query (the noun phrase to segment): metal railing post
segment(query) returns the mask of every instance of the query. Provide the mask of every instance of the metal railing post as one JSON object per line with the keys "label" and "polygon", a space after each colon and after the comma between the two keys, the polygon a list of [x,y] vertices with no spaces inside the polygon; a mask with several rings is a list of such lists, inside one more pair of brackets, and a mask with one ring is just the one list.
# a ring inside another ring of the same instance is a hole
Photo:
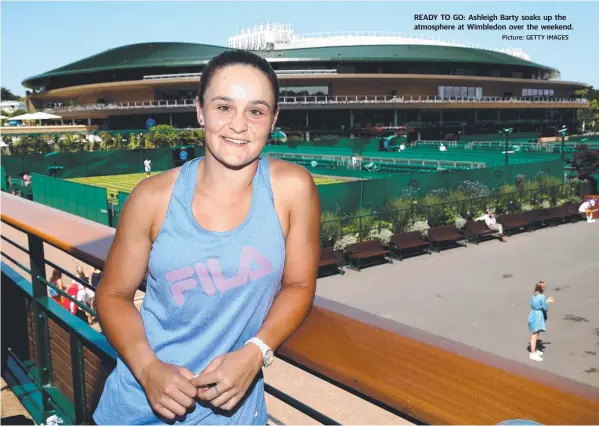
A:
{"label": "metal railing post", "polygon": [[29,234],[28,239],[33,296],[32,300],[33,326],[35,335],[36,353],[36,364],[38,368],[38,376],[39,384],[42,390],[42,408],[45,415],[53,410],[53,406],[49,402],[49,397],[44,393],[44,388],[52,385],[52,366],[51,361],[48,316],[47,312],[40,303],[40,298],[47,298],[47,287],[40,277],[45,279],[45,264],[44,257],[43,242],[39,237]]}
{"label": "metal railing post", "polygon": [[75,410],[75,424],[89,424],[88,413],[86,402],[85,375],[83,351],[83,345],[77,334],[71,331],[70,336],[71,359],[73,384],[73,399]]}

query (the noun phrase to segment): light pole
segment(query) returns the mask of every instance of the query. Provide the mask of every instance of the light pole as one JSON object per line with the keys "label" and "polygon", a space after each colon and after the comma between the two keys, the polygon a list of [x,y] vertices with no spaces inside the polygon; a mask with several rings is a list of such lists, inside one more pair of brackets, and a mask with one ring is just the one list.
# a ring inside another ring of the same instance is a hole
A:
{"label": "light pole", "polygon": [[508,165],[508,161],[509,141],[509,135],[513,130],[513,128],[503,128],[500,132],[500,133],[504,133],[506,138],[505,141],[505,167],[509,166]]}
{"label": "light pole", "polygon": [[565,137],[567,134],[567,128],[564,124],[561,129],[557,132],[559,132],[561,136],[561,158],[564,163],[565,161]]}

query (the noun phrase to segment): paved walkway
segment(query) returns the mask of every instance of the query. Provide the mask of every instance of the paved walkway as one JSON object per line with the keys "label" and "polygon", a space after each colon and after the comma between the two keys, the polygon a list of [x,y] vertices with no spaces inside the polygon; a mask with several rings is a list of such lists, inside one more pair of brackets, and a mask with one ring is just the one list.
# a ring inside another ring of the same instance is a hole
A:
{"label": "paved walkway", "polygon": [[[506,239],[505,244],[495,240],[444,251],[439,254],[418,256],[389,264],[370,267],[358,272],[349,269],[346,274],[323,278],[318,281],[317,295],[436,334],[542,369],[585,383],[599,387],[599,223],[579,222],[517,235]],[[547,284],[546,295],[556,297],[556,302],[550,307],[547,333],[541,335],[546,345],[543,363],[529,360],[527,349],[529,337],[527,322],[529,303],[535,283],[543,279]]]}
{"label": "paved walkway", "polygon": [[16,425],[35,424],[27,411],[13,392],[9,389],[7,384],[3,378],[0,378],[1,394],[0,392],[1,404],[0,424],[5,425]]}

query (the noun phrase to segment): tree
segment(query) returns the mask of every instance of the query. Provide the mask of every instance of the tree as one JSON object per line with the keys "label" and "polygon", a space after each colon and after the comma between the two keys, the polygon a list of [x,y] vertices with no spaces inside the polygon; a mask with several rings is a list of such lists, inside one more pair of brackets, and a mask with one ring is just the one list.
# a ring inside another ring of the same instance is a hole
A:
{"label": "tree", "polygon": [[157,125],[151,129],[151,131],[146,134],[146,147],[151,148],[155,148],[167,146],[176,146],[178,138],[177,137],[177,132],[172,126],[168,125]]}
{"label": "tree", "polygon": [[113,135],[109,132],[100,132],[100,134],[98,135],[101,140],[100,145],[100,149],[103,150],[112,150],[116,149],[117,145],[117,141]]}
{"label": "tree", "polygon": [[52,147],[46,142],[39,138],[34,138],[30,136],[22,136],[15,142],[10,145],[11,153],[15,155],[45,154],[52,151]]}
{"label": "tree", "polygon": [[144,143],[143,135],[141,134],[130,133],[129,135],[129,139],[127,147],[128,150],[132,150],[139,149],[143,148],[145,146]]}
{"label": "tree", "polygon": [[20,115],[25,114],[28,112],[22,109],[17,109],[17,110],[10,112],[5,113],[9,118],[11,117],[15,117]]}
{"label": "tree", "polygon": [[204,140],[204,134],[203,130],[199,129],[186,129],[182,130],[177,130],[177,145],[192,145],[203,146]]}
{"label": "tree", "polygon": [[78,135],[70,134],[65,134],[58,140],[57,144],[60,151],[64,153],[69,152],[81,152],[85,150],[86,145],[86,141],[81,141]]}
{"label": "tree", "polygon": [[585,145],[581,145],[571,160],[566,160],[566,162],[570,164],[572,168],[576,173],[578,179],[583,180],[590,180],[595,188],[597,188],[597,182],[596,177],[599,173],[599,150],[591,150]]}
{"label": "tree", "polygon": [[581,124],[585,122],[585,131],[599,131],[599,90],[591,88],[579,90],[574,93],[578,96],[581,96],[589,100],[590,105],[588,109],[582,109],[578,110],[578,120]]}
{"label": "tree", "polygon": [[2,86],[1,88],[1,92],[0,96],[3,101],[21,101],[23,97],[16,96],[18,95],[13,94],[11,90]]}

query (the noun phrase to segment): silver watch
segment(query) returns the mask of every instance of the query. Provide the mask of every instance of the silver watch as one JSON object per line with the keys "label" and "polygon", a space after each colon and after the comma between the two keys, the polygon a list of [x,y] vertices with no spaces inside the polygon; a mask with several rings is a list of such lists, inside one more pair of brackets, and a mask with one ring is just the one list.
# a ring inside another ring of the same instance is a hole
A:
{"label": "silver watch", "polygon": [[253,337],[246,342],[246,345],[252,343],[256,345],[261,351],[263,356],[262,361],[265,368],[269,366],[273,363],[274,359],[274,354],[271,348],[260,339],[256,337]]}

